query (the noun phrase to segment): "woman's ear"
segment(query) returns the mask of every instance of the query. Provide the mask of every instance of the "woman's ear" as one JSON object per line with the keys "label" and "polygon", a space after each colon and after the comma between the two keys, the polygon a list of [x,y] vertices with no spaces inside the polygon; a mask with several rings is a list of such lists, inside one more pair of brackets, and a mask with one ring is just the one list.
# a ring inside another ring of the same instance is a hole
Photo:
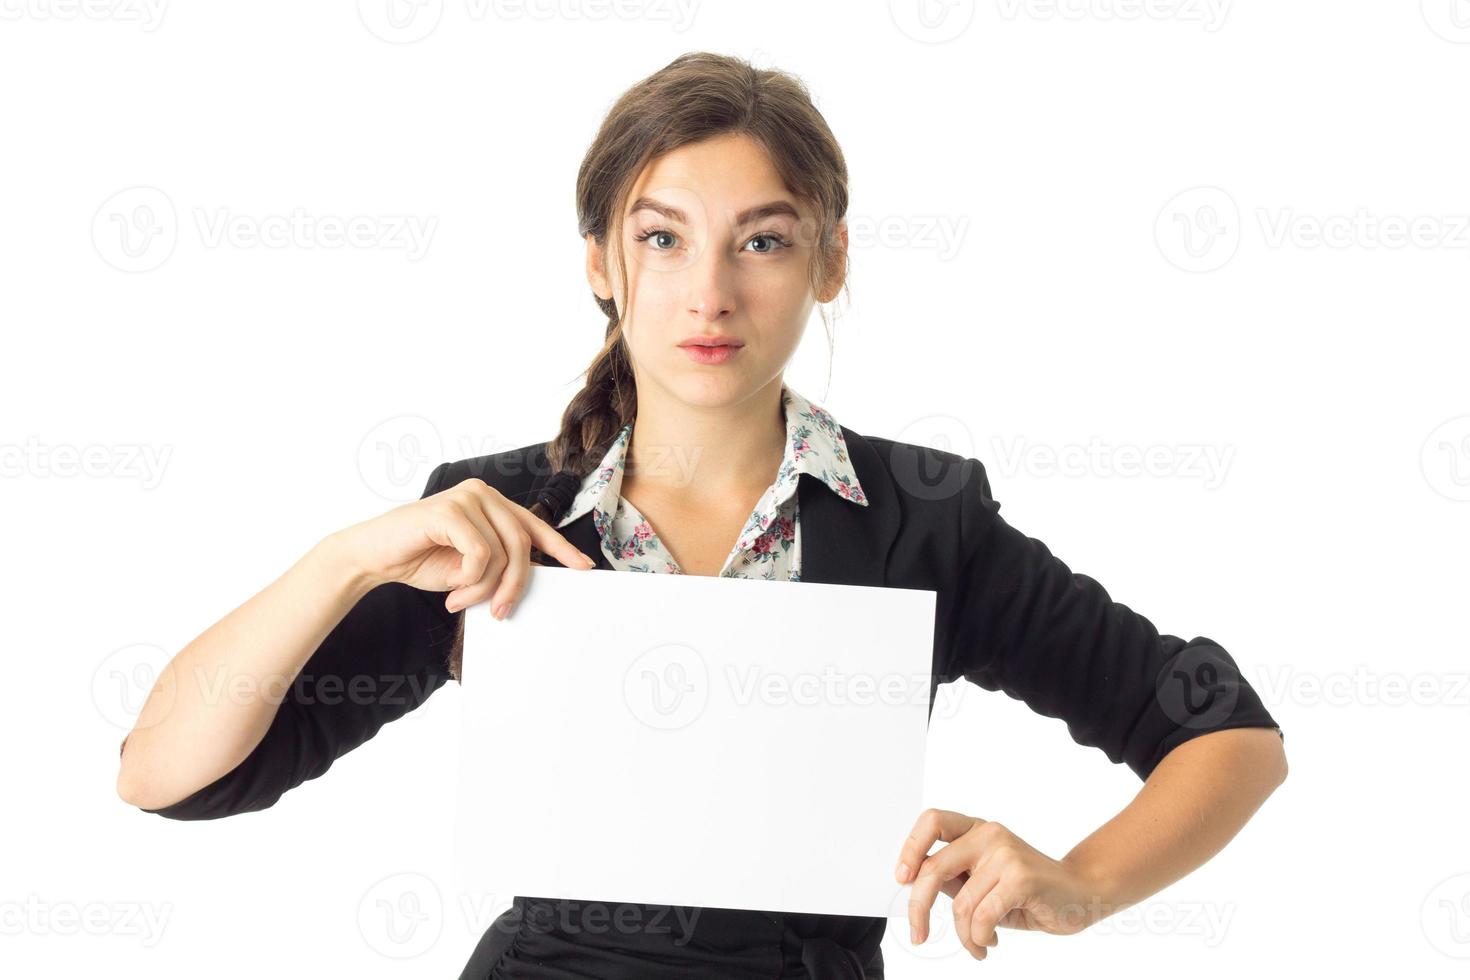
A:
{"label": "woman's ear", "polygon": [[605,261],[604,250],[590,233],[585,236],[587,246],[586,273],[590,284],[595,294],[602,300],[609,300],[613,297],[610,282],[605,271]]}
{"label": "woman's ear", "polygon": [[819,302],[826,303],[835,299],[844,284],[846,276],[849,235],[846,220],[842,218],[837,227],[837,237],[839,245],[827,269],[823,288],[817,298]]}

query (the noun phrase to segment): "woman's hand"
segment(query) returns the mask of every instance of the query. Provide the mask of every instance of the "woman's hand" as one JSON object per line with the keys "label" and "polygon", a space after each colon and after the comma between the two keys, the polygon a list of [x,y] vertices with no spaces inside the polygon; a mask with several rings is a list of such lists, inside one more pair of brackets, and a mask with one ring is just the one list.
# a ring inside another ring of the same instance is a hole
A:
{"label": "woman's hand", "polygon": [[401,582],[426,591],[450,591],[445,606],[452,613],[491,597],[493,615],[501,620],[520,597],[529,578],[531,545],[570,568],[589,569],[596,564],[547,523],[478,478],[470,478],[442,491],[395,508],[379,516],[336,532],[337,541],[370,585]]}
{"label": "woman's hand", "polygon": [[[998,944],[997,926],[1035,930],[1056,934],[1074,934],[1103,917],[1099,892],[1076,868],[1042,854],[999,823],[931,807],[921,815],[901,850],[896,876],[900,883],[913,882],[908,908],[913,943],[927,939],[930,909],[940,889],[952,898],[957,937],[975,959],[985,959],[989,947]],[[929,848],[940,840],[948,844],[930,856]]]}

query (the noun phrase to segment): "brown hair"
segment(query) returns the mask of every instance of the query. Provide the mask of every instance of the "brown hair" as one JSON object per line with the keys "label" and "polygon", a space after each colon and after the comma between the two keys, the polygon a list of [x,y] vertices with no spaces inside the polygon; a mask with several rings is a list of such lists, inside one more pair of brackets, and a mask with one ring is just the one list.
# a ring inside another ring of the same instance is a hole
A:
{"label": "brown hair", "polygon": [[[591,235],[600,247],[620,240],[623,204],[647,164],[677,147],[728,134],[747,135],[763,147],[788,190],[817,208],[815,221],[802,227],[802,236],[814,246],[809,278],[814,293],[840,274],[846,291],[846,255],[836,231],[848,208],[847,168],[841,149],[805,86],[796,76],[779,70],[757,68],[744,58],[707,52],[689,52],[635,84],[620,96],[604,119],[579,168],[576,190],[579,235]],[[586,382],[564,411],[558,434],[546,444],[547,466],[563,487],[594,469],[620,430],[636,416],[636,390],[615,299],[603,299],[592,293],[607,321],[604,343],[585,372]],[[571,500],[565,491],[542,496],[528,509],[554,526]],[[450,676],[460,679],[463,618],[449,658]],[[624,249],[617,247],[618,273],[626,306],[631,302]],[[831,345],[831,326],[825,309],[818,307]]]}

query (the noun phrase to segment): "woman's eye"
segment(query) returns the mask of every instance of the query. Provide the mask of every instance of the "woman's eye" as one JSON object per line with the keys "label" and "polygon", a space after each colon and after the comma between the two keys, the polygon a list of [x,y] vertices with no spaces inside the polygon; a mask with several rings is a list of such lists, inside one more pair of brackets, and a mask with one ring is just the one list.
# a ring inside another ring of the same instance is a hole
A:
{"label": "woman's eye", "polygon": [[763,247],[752,250],[758,253],[770,253],[784,247],[788,247],[791,243],[781,236],[773,233],[765,233],[755,236],[747,243],[747,247],[759,243],[768,243]]}
{"label": "woman's eye", "polygon": [[656,244],[653,246],[655,250],[666,251],[673,248],[678,237],[671,232],[664,229],[652,229],[635,236],[635,241],[642,242],[652,239]]}

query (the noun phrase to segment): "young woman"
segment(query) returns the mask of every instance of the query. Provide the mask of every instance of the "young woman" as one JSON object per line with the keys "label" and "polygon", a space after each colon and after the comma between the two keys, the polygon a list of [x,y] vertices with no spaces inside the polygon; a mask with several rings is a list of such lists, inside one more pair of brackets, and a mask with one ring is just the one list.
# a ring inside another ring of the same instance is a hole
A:
{"label": "young woman", "polygon": [[[532,565],[934,589],[938,594],[931,692],[958,677],[1023,700],[1146,781],[1131,805],[1059,860],[1041,853],[1000,823],[941,809],[917,814],[911,835],[895,843],[895,887],[911,884],[910,931],[922,942],[938,891],[951,896],[958,938],[975,958],[985,958],[1001,926],[1069,934],[1154,893],[1218,853],[1287,774],[1280,730],[1226,652],[1208,639],[1167,636],[1002,519],[979,460],[853,432],[782,379],[815,304],[831,302],[845,285],[847,185],[843,154],[799,80],[734,58],[699,52],[680,57],[621,96],[582,161],[576,193],[590,285],[608,322],[605,341],[553,439],[507,452],[440,464],[419,500],[329,535],[277,580],[179,652],[157,683],[124,750],[118,792],[135,806],[174,819],[211,819],[268,807],[461,674],[463,609],[485,600],[502,619],[524,592]],[[881,977],[884,919],[518,897],[479,942],[463,977]],[[284,700],[211,704],[181,679],[221,669],[290,685]],[[311,686],[330,680],[355,697],[317,698]]]}

